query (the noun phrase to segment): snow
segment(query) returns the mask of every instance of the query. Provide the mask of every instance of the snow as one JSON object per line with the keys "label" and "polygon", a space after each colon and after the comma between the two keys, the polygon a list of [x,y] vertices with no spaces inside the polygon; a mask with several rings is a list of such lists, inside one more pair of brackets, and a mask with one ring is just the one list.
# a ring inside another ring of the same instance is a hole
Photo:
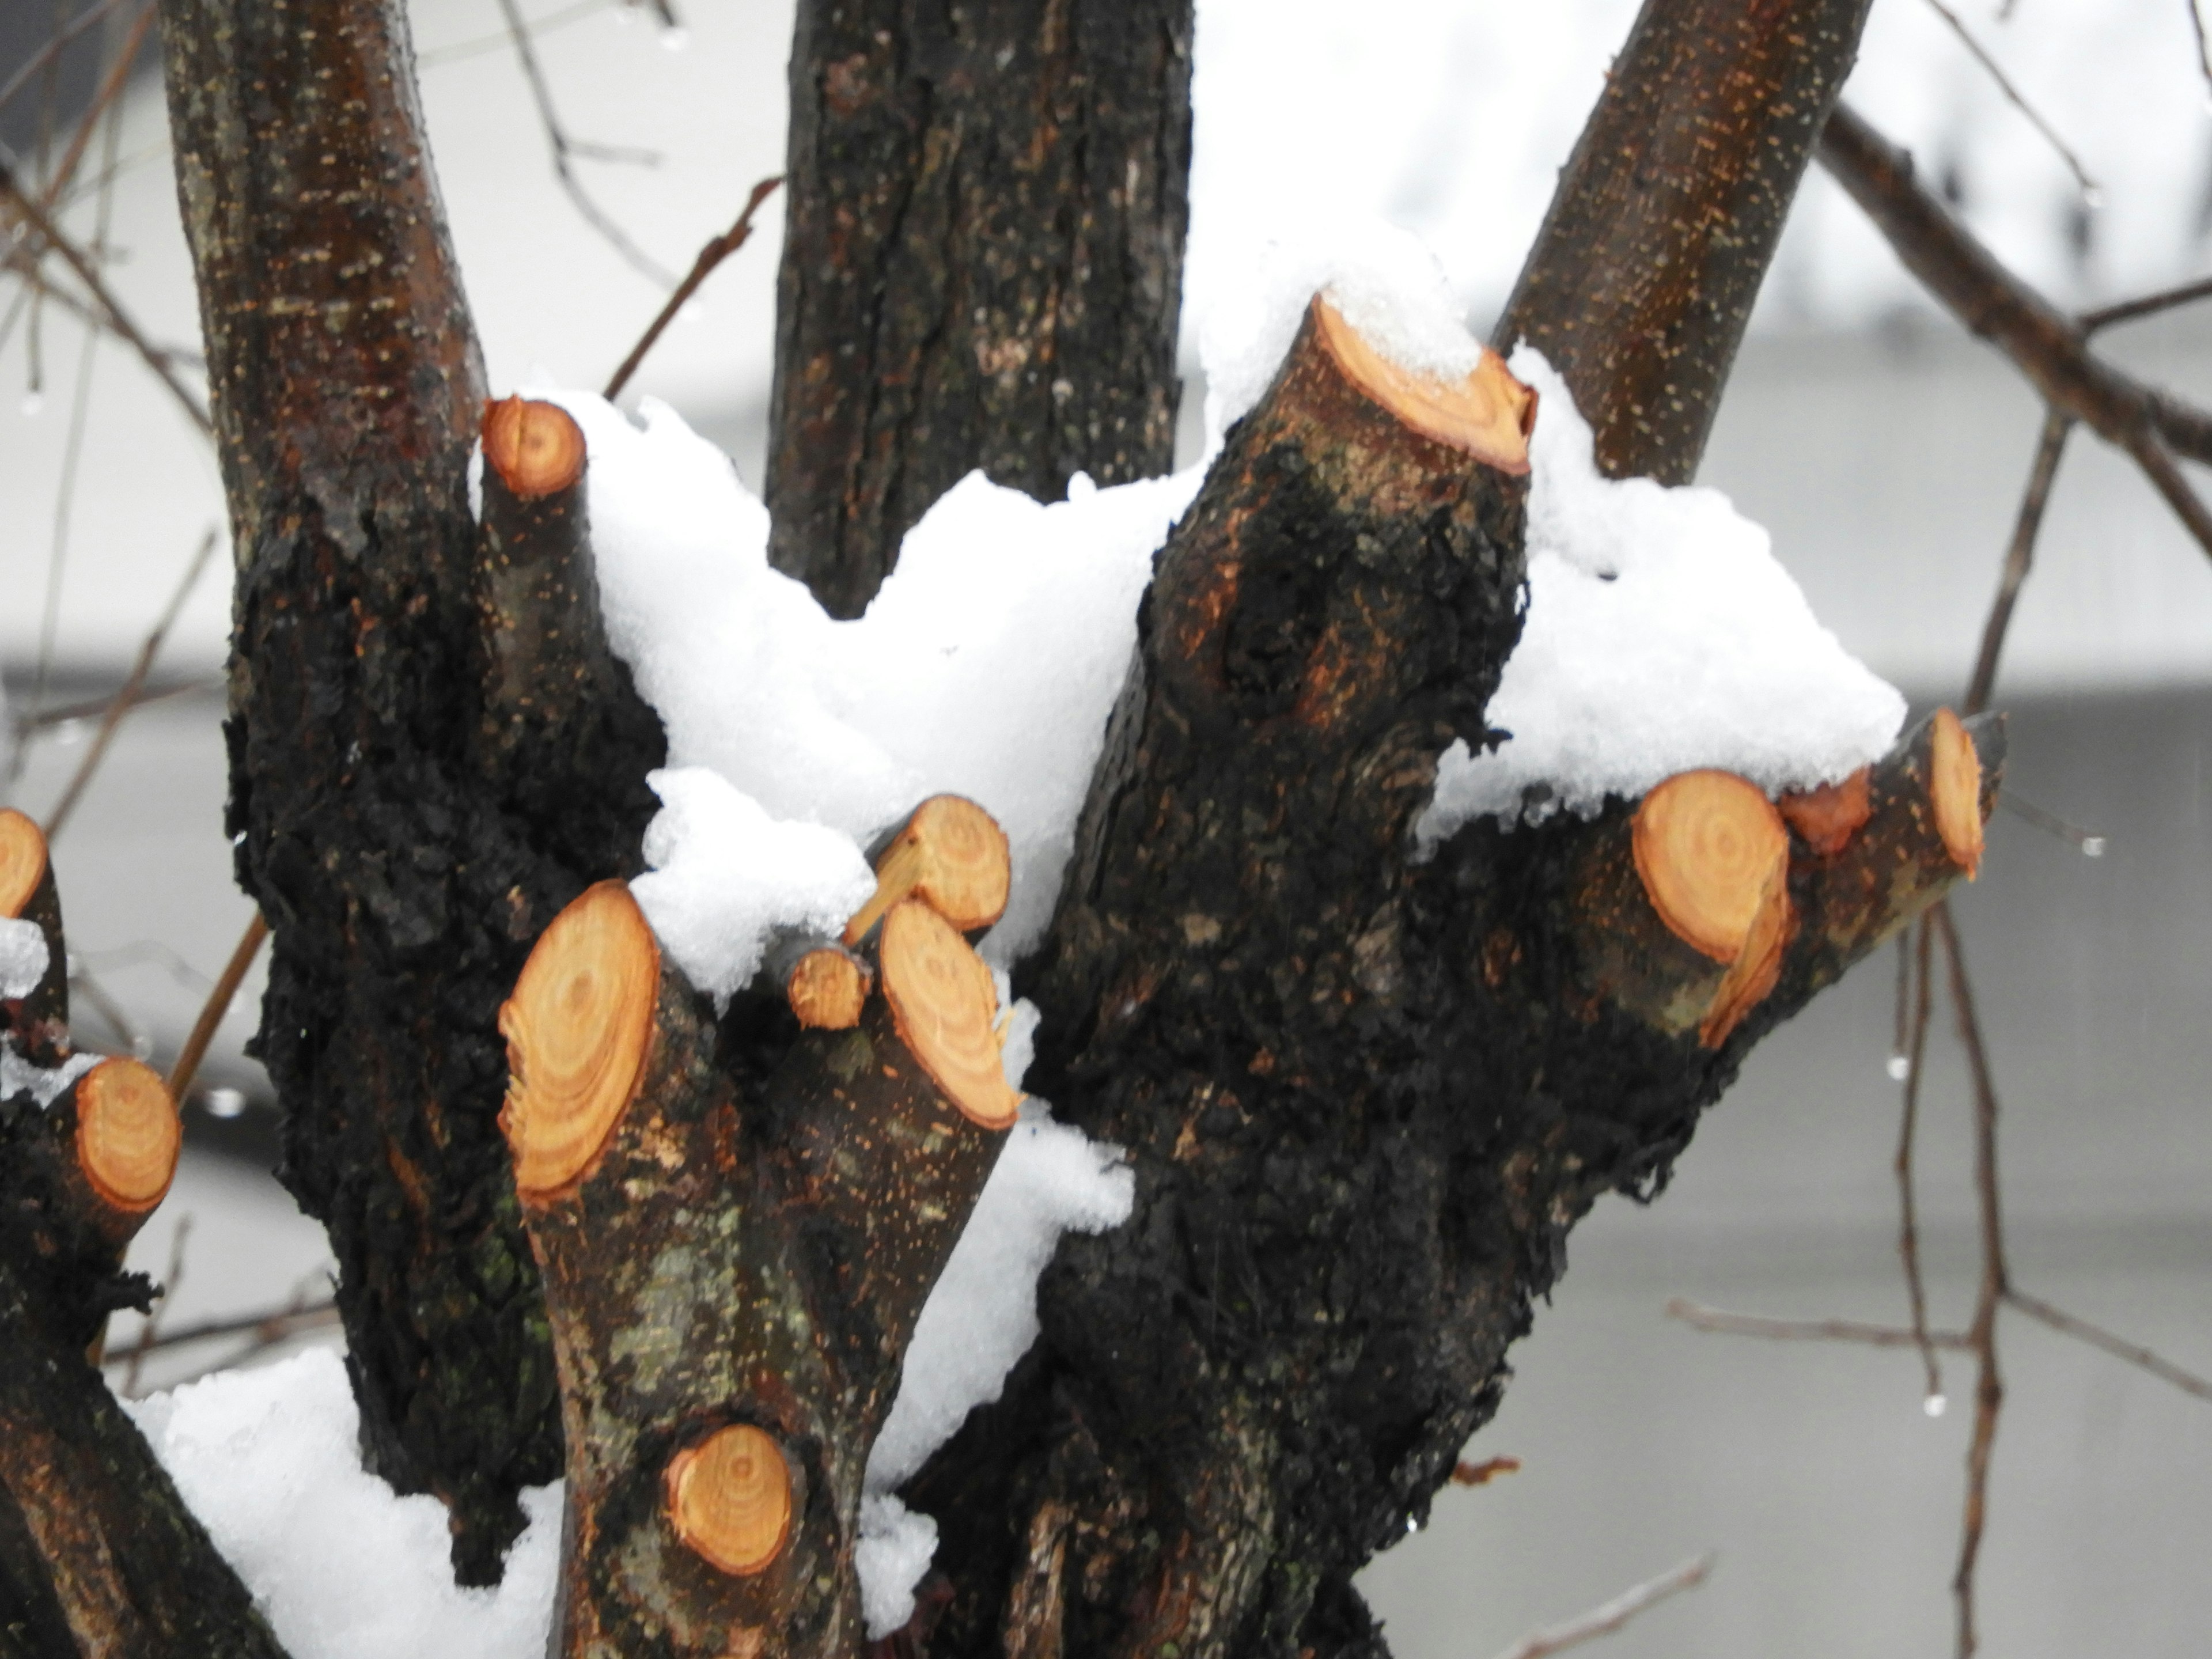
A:
{"label": "snow", "polygon": [[105,1057],[90,1052],[74,1054],[57,1068],[38,1067],[16,1050],[12,1037],[0,1039],[0,1098],[27,1092],[42,1109],[48,1106],[68,1087]]}
{"label": "snow", "polygon": [[864,1499],[855,1555],[866,1635],[871,1641],[879,1640],[907,1623],[913,1611],[915,1589],[933,1559],[939,1534],[933,1518],[910,1510],[894,1495],[873,1492]]}
{"label": "snow", "polygon": [[125,1406],[189,1504],[253,1594],[280,1641],[296,1659],[538,1659],[545,1650],[557,1560],[562,1492],[557,1485],[524,1492],[529,1526],[508,1556],[504,1582],[494,1590],[456,1588],[448,1565],[450,1539],[444,1507],[430,1495],[401,1498],[360,1466],[357,1411],[338,1354],[316,1349],[264,1369],[225,1372]]}
{"label": "snow", "polygon": [[1540,819],[1561,806],[1589,816],[1611,794],[1634,798],[1675,772],[1710,766],[1740,773],[1771,793],[1835,780],[1887,750],[1905,715],[1904,697],[1850,656],[1815,618],[1796,585],[1773,556],[1767,535],[1715,489],[1604,478],[1593,463],[1590,430],[1561,380],[1534,349],[1523,346],[1510,360],[1516,374],[1538,390],[1528,523],[1528,596],[1522,634],[1486,718],[1510,738],[1480,757],[1458,742],[1441,759],[1433,802],[1415,828],[1419,844],[1430,849],[1475,815]]}
{"label": "snow", "polygon": [[1206,308],[1197,325],[1207,387],[1206,416],[1209,449],[1265,392],[1291,346],[1312,296],[1325,291],[1344,317],[1378,353],[1412,373],[1449,380],[1462,379],[1475,368],[1481,350],[1463,321],[1463,305],[1434,253],[1417,237],[1381,218],[1346,213],[1329,223],[1262,239],[1250,252],[1232,300]]}
{"label": "snow", "polygon": [[[1079,478],[1067,501],[1045,506],[973,474],[945,495],[908,537],[897,570],[860,620],[833,622],[804,587],[767,565],[767,514],[723,456],[665,406],[647,399],[639,427],[590,394],[548,391],[575,416],[589,444],[589,514],[608,635],[667,727],[670,771],[659,781],[666,805],[648,836],[638,896],[678,964],[699,984],[733,988],[778,919],[822,914],[842,890],[832,836],[859,850],[932,793],[960,793],[988,809],[1008,834],[1014,869],[1008,912],[985,946],[993,961],[1009,963],[1042,935],[1073,842],[1074,823],[1135,642],[1135,611],[1157,550],[1197,486],[1198,472],[1102,489]],[[814,825],[804,860],[765,863],[772,825]],[[718,775],[729,795],[702,779],[678,783],[672,775],[696,770]]]}
{"label": "snow", "polygon": [[[45,976],[50,960],[48,946],[43,932],[34,921],[14,918],[0,918],[0,998],[18,999],[29,995]],[[4,717],[4,703],[0,703],[0,717]]]}
{"label": "snow", "polygon": [[712,994],[721,1006],[760,969],[766,939],[781,929],[834,935],[875,890],[869,865],[850,838],[817,824],[775,821],[756,802],[707,767],[690,767],[652,772],[647,781],[665,804],[643,837],[643,856],[653,868],[631,884],[635,896],[655,933],[697,988]]}

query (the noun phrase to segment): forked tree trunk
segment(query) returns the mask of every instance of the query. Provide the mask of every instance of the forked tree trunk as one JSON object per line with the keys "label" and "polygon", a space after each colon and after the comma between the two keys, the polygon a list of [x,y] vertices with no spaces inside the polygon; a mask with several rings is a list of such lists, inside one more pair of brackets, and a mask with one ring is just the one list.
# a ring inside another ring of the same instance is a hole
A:
{"label": "forked tree trunk", "polygon": [[1177,405],[1176,342],[1187,207],[1192,0],[975,0],[955,8],[899,0],[802,0],[790,68],[791,134],[767,492],[775,566],[806,581],[833,616],[858,616],[896,561],[901,537],[946,489],[975,467],[1043,501],[1059,500],[1078,470],[1106,485],[1169,471]]}
{"label": "forked tree trunk", "polygon": [[556,1383],[541,1297],[495,1121],[506,1073],[494,1017],[534,938],[589,881],[635,872],[661,733],[605,649],[573,483],[540,500],[488,477],[486,532],[471,514],[465,475],[484,410],[482,368],[422,138],[404,9],[398,0],[327,0],[288,9],[242,0],[165,0],[163,40],[180,196],[195,265],[237,562],[228,741],[240,878],[271,926],[274,944],[258,1046],[285,1107],[284,1181],[329,1231],[369,1462],[403,1492],[433,1491],[453,1510],[455,1560],[465,1583],[489,1583],[521,1521],[516,1491],[561,1471]]}

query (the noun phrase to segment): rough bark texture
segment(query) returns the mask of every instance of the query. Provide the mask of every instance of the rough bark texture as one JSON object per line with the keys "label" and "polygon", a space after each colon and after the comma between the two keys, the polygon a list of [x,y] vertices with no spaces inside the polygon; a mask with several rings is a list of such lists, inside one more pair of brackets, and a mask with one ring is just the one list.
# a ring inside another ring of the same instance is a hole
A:
{"label": "rough bark texture", "polygon": [[[672,963],[662,961],[650,1037],[632,1094],[599,1156],[568,1188],[526,1199],[530,1236],[544,1273],[562,1379],[569,1486],[554,1652],[577,1659],[653,1653],[719,1658],[733,1651],[849,1656],[862,1640],[854,1551],[867,1454],[888,1412],[912,1328],[1005,1139],[967,1120],[915,1060],[877,994],[854,1030],[799,1035],[763,1087],[720,1066],[712,1014]],[[751,1424],[772,1438],[789,1473],[794,1515],[784,1546],[756,1573],[724,1572],[687,1547],[669,1521],[665,1475],[676,1455],[732,1423]],[[519,1040],[514,1061],[518,1091],[528,1089],[530,1046]]]}
{"label": "rough bark texture", "polygon": [[[1140,659],[1115,715],[1048,943],[1017,982],[1044,1011],[1032,1084],[1066,1116],[1132,1153],[1137,1208],[1122,1229],[1065,1241],[1039,1291],[1043,1335],[1006,1388],[905,1491],[941,1525],[940,1588],[914,1628],[934,1654],[1316,1655],[1382,1650],[1350,1577],[1416,1521],[1502,1390],[1506,1350],[1564,1267],[1566,1232],[1602,1192],[1650,1197],[1753,1042],[1960,873],[1910,793],[1919,735],[1878,768],[1873,820],[1836,854],[1792,842],[1787,892],[1796,915],[1772,989],[1708,1025],[1729,969],[1672,938],[1635,882],[1631,803],[1513,832],[1479,821],[1416,863],[1407,835],[1451,736],[1485,742],[1482,710],[1517,634],[1522,558],[1516,486],[1409,434],[1327,377],[1308,331],[1261,407],[1240,427],[1161,557],[1140,623]],[[1577,401],[1650,473],[1689,476],[1773,238],[1728,234],[1721,210],[1778,222],[1820,123],[1753,138],[1796,159],[1729,171],[1697,135],[1774,95],[1770,47],[1814,38],[1832,7],[1753,7],[1748,28],[1721,29],[1707,70],[1648,50],[1625,61],[1594,131],[1634,106],[1674,137],[1610,186],[1624,135],[1584,143],[1560,191],[1589,220],[1572,258],[1561,210],[1518,308],[1521,333],[1576,325]],[[1607,313],[1553,276],[1702,270]],[[1644,40],[1677,38],[1712,8],[1690,0],[1647,9]],[[1672,378],[1666,420],[1640,407],[1656,362]],[[1729,187],[1707,199],[1697,180],[1717,162]]]}
{"label": "rough bark texture", "polygon": [[245,1589],[190,1512],[153,1454],[84,1356],[85,1328],[76,1318],[54,1319],[58,1308],[26,1282],[11,1249],[0,1253],[0,1654],[50,1659],[76,1653],[188,1659],[283,1659]]}
{"label": "rough bark texture", "polygon": [[[285,1181],[330,1231],[366,1449],[372,1465],[404,1491],[434,1491],[453,1510],[456,1564],[466,1582],[489,1582],[520,1520],[515,1490],[560,1470],[555,1382],[539,1293],[494,1120],[505,1073],[494,1014],[532,938],[589,879],[630,870],[651,802],[641,778],[659,757],[658,725],[616,701],[604,719],[545,735],[521,774],[485,762],[487,646],[465,473],[483,399],[482,371],[422,141],[404,17],[396,0],[325,0],[301,10],[228,0],[165,0],[166,66],[181,204],[195,263],[237,563],[229,737],[240,880],[271,924],[275,939],[258,1048],[286,1106]],[[599,627],[574,583],[560,581],[529,600],[562,606],[561,626]],[[513,547],[498,542],[486,568],[494,583]]]}
{"label": "rough bark texture", "polygon": [[790,72],[792,122],[767,497],[775,518],[770,556],[778,568],[806,581],[835,616],[857,616],[896,561],[901,536],[945,490],[974,468],[1046,501],[1060,499],[1076,470],[1105,484],[1164,473],[1170,465],[1177,394],[1175,352],[1187,207],[1192,0],[985,0],[950,9],[909,0],[802,0]]}
{"label": "rough bark texture", "polygon": [[1594,426],[1597,465],[1605,474],[1686,483],[1694,477],[1731,362],[1802,174],[1853,61],[1871,0],[1648,0],[1580,139],[1493,337],[1502,351],[1523,340],[1542,349]]}

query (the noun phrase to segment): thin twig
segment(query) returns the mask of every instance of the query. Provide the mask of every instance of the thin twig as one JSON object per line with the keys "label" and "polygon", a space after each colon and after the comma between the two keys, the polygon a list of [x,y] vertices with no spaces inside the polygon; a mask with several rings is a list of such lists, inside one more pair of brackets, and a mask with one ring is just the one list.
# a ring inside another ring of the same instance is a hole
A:
{"label": "thin twig", "polygon": [[[46,578],[41,605],[40,633],[33,685],[27,704],[33,718],[42,707],[57,641],[61,592],[67,562],[78,471],[82,458],[99,333],[87,330],[82,337],[55,500]],[[18,775],[27,751],[19,744],[12,760]]]}
{"label": "thin twig", "polygon": [[1953,1587],[1958,1604],[1958,1656],[1971,1659],[1978,1646],[1976,1620],[1976,1569],[1986,1520],[1989,1473],[2003,1397],[1996,1338],[1997,1315],[2009,1289],[1997,1165],[1998,1103],[1962,950],[1947,901],[1939,901],[1929,912],[1948,964],[1950,991],[1960,1037],[1967,1054],[1975,1100],[1975,1182],[1980,1223],[1982,1273],[1975,1316],[1969,1333],[1977,1357],[1976,1414],[1967,1462],[1968,1473],[1960,1556]]}
{"label": "thin twig", "polygon": [[156,18],[157,9],[151,0],[146,0],[110,67],[104,81],[82,116],[60,161],[45,180],[40,204],[50,212],[55,211],[78,167],[102,116],[112,110],[128,81],[131,69]]}
{"label": "thin twig", "polygon": [[2212,296],[2212,277],[2205,277],[2127,301],[2119,302],[2081,313],[2077,320],[2085,336],[2092,335],[2107,327],[2169,310]]}
{"label": "thin twig", "polygon": [[2038,829],[2076,847],[2086,857],[2101,858],[2106,848],[2106,836],[2081,828],[2029,801],[2008,786],[2000,795],[1997,805]]}
{"label": "thin twig", "polygon": [[100,726],[71,780],[49,816],[42,831],[50,844],[57,839],[99,768],[123,719],[140,701],[140,694],[163,643],[218,543],[218,532],[212,527],[206,532],[184,576],[154,627],[143,641],[137,658],[122,688],[108,703]]}
{"label": "thin twig", "polygon": [[2207,84],[2208,96],[2212,96],[2212,41],[2208,41],[2206,27],[2200,8],[2201,0],[2183,0],[2187,9],[2197,44],[2200,71]]}
{"label": "thin twig", "polygon": [[[1888,1348],[1917,1348],[1924,1334],[1911,1328],[1837,1319],[1793,1320],[1731,1312],[1715,1309],[1679,1297],[1669,1299],[1664,1310],[1667,1316],[1700,1331],[1773,1340],[1832,1342]],[[1968,1334],[1954,1331],[1932,1330],[1924,1333],[1926,1341],[1942,1349],[1966,1349],[1972,1346]]]}
{"label": "thin twig", "polygon": [[1715,1565],[1717,1556],[1710,1553],[1683,1563],[1565,1623],[1535,1632],[1501,1654],[1498,1659],[1539,1659],[1612,1633],[1650,1607],[1703,1582]]}
{"label": "thin twig", "polygon": [[1932,1005],[1930,964],[1931,940],[1929,923],[1923,918],[1916,927],[1912,977],[1915,988],[1902,1095],[1899,1143],[1893,1165],[1899,1191],[1899,1249],[1908,1294],[1912,1338],[1923,1362],[1925,1385],[1924,1401],[1930,1414],[1940,1413],[1945,1398],[1935,1342],[1929,1330],[1925,1289],[1920,1259],[1913,1160],[1921,1085]]}
{"label": "thin twig", "polygon": [[[145,1344],[148,1354],[164,1352],[222,1338],[249,1334],[276,1341],[292,1334],[337,1322],[336,1302],[327,1299],[314,1304],[302,1304],[296,1303],[284,1309],[213,1320],[166,1334]],[[124,1356],[111,1356],[108,1364],[124,1364]]]}
{"label": "thin twig", "polygon": [[[18,724],[24,734],[103,716],[112,704],[113,697],[106,696],[51,707],[35,717],[24,717]],[[179,681],[143,690],[131,701],[133,710],[170,699],[219,690],[224,683],[219,678],[198,678]]]}
{"label": "thin twig", "polygon": [[52,33],[44,46],[0,87],[0,107],[10,101],[33,76],[49,66],[59,54],[76,36],[100,21],[119,3],[121,0],[100,0]]}
{"label": "thin twig", "polygon": [[162,1282],[161,1298],[149,1313],[132,1346],[120,1392],[126,1398],[137,1398],[144,1363],[157,1342],[159,1325],[184,1277],[185,1263],[185,1253],[193,1220],[191,1213],[180,1215],[173,1237],[168,1266]]}
{"label": "thin twig", "polygon": [[580,143],[570,138],[561,124],[532,43],[530,28],[520,14],[518,0],[499,0],[517,55],[550,146],[556,176],[581,215],[629,264],[663,287],[672,286],[676,280],[644,253],[612,220],[601,210],[574,177],[569,161],[573,155],[604,160],[651,161],[657,159],[649,152],[609,146]]}
{"label": "thin twig", "polygon": [[261,914],[257,910],[213,988],[169,1074],[167,1085],[173,1099],[181,1105],[214,1035],[269,931]]}
{"label": "thin twig", "polygon": [[[416,59],[418,70],[428,70],[510,47],[512,41],[511,31],[503,28],[497,32],[419,52]],[[533,37],[539,38],[593,14],[603,11],[622,0],[579,0],[574,3],[529,23]]]}
{"label": "thin twig", "polygon": [[2032,567],[2033,553],[2064,447],[2074,423],[2070,416],[2054,407],[2047,410],[2039,446],[2020,507],[1998,586],[1985,623],[1977,661],[1961,711],[1969,717],[1985,710],[1992,693],[2001,655],[2017,599]]}
{"label": "thin twig", "polygon": [[72,956],[69,981],[72,996],[82,996],[100,1015],[123,1048],[135,1056],[142,1057],[149,1050],[145,1039],[127,1012],[77,957]]}
{"label": "thin twig", "polygon": [[1944,0],[1927,0],[1927,3],[1940,15],[1996,83],[2003,95],[2035,127],[2073,174],[2082,194],[2093,205],[2100,199],[2101,192],[2070,148],[2027,99]]}
{"label": "thin twig", "polygon": [[212,439],[214,431],[210,416],[178,377],[167,356],[155,346],[117,301],[85,252],[61,232],[52,220],[21,188],[9,167],[0,161],[0,194],[46,244],[59,255],[108,316],[110,326],[124,337],[173,394],[201,434]]}
{"label": "thin twig", "polygon": [[2061,1310],[2035,1296],[2008,1285],[2004,1297],[2012,1305],[2057,1331],[2070,1335],[2157,1376],[2182,1391],[2212,1401],[2212,1382],[2161,1358],[2156,1352]]}
{"label": "thin twig", "polygon": [[606,385],[603,395],[610,401],[617,397],[666,327],[720,264],[743,246],[750,235],[755,211],[783,181],[782,174],[763,179],[754,185],[744,208],[730,230],[709,240],[701,251],[693,265]]}
{"label": "thin twig", "polygon": [[1820,144],[1820,158],[1887,239],[1905,265],[1971,331],[2005,351],[2051,406],[2072,416],[2130,456],[2209,555],[2212,556],[2212,517],[2176,466],[2175,455],[2212,463],[2212,416],[2135,380],[2091,353],[2081,327],[2014,277],[1914,180],[1911,155],[1885,140],[1844,105],[1832,112]]}

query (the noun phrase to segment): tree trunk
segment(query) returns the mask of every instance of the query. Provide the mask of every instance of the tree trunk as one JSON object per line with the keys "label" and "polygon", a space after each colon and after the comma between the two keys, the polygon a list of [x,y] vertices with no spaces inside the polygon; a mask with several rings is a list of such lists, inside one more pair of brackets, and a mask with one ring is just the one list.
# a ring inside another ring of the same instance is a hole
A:
{"label": "tree trunk", "polygon": [[[423,143],[404,11],[396,0],[321,0],[301,13],[233,0],[164,0],[166,66],[183,215],[194,258],[237,564],[228,738],[240,878],[274,932],[258,1048],[286,1109],[284,1180],[329,1231],[368,1461],[402,1492],[434,1491],[453,1510],[456,1565],[465,1583],[489,1583],[521,1521],[516,1490],[560,1473],[556,1384],[540,1295],[495,1121],[505,1075],[494,1014],[538,933],[592,879],[632,872],[653,801],[641,777],[661,757],[659,726],[606,652],[581,540],[581,502],[546,514],[502,502],[482,544],[465,479],[483,407],[483,372]],[[592,718],[550,727],[516,719],[506,676],[518,659],[542,678],[531,640],[577,641]],[[510,764],[518,730],[532,742],[527,766]]]}
{"label": "tree trunk", "polygon": [[1177,395],[1176,341],[1187,212],[1192,0],[988,0],[950,9],[901,0],[802,0],[790,71],[791,133],[767,491],[775,565],[807,582],[833,616],[857,617],[896,562],[901,537],[941,494],[972,469],[1050,501],[1080,470],[1103,485],[1165,473],[1171,463]]}
{"label": "tree trunk", "polygon": [[1542,349],[1593,426],[1597,464],[1605,475],[1684,484],[1694,477],[1732,362],[1807,164],[1854,60],[1871,0],[1648,0],[1580,139],[1494,335],[1501,351],[1522,340]]}

